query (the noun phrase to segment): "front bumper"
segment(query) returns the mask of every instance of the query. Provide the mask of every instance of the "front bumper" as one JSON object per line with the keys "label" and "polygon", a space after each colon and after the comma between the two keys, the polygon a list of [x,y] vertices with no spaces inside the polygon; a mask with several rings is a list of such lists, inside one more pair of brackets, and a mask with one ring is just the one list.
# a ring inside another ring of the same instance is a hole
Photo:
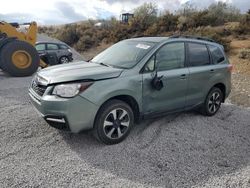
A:
{"label": "front bumper", "polygon": [[77,97],[67,99],[58,97],[53,95],[47,95],[45,92],[45,95],[41,97],[31,88],[29,90],[29,94],[31,101],[34,106],[39,112],[40,115],[45,119],[47,123],[54,127],[58,129],[67,130],[72,132],[77,133],[83,130],[93,129],[93,127],[95,116],[99,108],[94,104],[86,99],[80,96],[75,96]]}
{"label": "front bumper", "polygon": [[75,59],[73,59],[73,54],[70,54],[68,57],[70,62],[71,62]]}

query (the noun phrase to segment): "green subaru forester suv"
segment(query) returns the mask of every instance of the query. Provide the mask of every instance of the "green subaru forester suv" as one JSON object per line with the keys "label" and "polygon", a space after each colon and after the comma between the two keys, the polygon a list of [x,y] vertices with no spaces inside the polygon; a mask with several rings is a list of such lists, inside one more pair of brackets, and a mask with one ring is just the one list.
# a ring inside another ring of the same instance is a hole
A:
{"label": "green subaru forester suv", "polygon": [[98,55],[88,62],[80,62],[55,66],[44,69],[37,73],[33,79],[29,89],[29,93],[32,102],[35,107],[48,124],[59,129],[67,130],[75,133],[85,130],[93,129],[94,135],[102,142],[106,144],[115,144],[120,142],[127,137],[134,123],[143,118],[170,113],[189,110],[194,108],[198,109],[205,115],[212,116],[218,111],[221,105],[229,95],[231,88],[231,74],[232,68],[225,54],[222,46],[211,40],[199,37],[177,36],[170,37],[147,37],[124,40],[115,44]]}

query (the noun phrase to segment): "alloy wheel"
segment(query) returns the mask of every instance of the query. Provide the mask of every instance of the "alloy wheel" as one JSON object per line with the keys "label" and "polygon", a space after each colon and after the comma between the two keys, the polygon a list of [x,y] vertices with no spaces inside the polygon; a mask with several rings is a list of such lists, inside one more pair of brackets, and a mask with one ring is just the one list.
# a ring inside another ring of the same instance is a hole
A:
{"label": "alloy wheel", "polygon": [[60,61],[62,64],[69,63],[69,61],[67,57],[62,57]]}
{"label": "alloy wheel", "polygon": [[103,126],[104,132],[107,137],[111,139],[118,139],[122,137],[127,131],[130,124],[130,119],[129,114],[125,109],[119,108],[117,108],[109,112],[104,121]]}
{"label": "alloy wheel", "polygon": [[221,102],[221,98],[220,93],[216,91],[217,92],[212,93],[212,94],[209,99],[208,104],[208,109],[210,113],[214,113],[220,108]]}

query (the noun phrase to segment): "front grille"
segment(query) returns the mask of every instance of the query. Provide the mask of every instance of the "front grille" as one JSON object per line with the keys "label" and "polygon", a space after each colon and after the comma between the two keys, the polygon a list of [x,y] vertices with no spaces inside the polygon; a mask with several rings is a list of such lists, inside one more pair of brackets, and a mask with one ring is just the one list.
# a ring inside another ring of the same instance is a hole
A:
{"label": "front grille", "polygon": [[37,83],[36,80],[34,80],[31,85],[31,87],[39,96],[43,96],[43,95],[45,92],[47,88],[47,86],[44,86]]}

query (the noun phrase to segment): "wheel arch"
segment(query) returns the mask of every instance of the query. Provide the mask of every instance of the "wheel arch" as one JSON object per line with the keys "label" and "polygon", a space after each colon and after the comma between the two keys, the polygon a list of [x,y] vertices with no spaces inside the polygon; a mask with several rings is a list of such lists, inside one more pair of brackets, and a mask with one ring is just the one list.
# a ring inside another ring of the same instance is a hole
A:
{"label": "wheel arch", "polygon": [[139,105],[135,98],[130,95],[125,94],[123,95],[118,95],[111,97],[103,102],[99,109],[98,110],[95,117],[96,120],[97,115],[99,112],[102,106],[106,103],[111,100],[115,100],[113,99],[119,100],[124,102],[130,106],[134,114],[135,122],[138,122],[140,119],[140,110]]}
{"label": "wheel arch", "polygon": [[59,61],[61,61],[61,58],[66,57],[68,59],[69,59],[67,55],[63,54],[65,55],[60,55],[62,56],[58,57]]}
{"label": "wheel arch", "polygon": [[226,92],[226,88],[225,84],[221,83],[216,83],[218,84],[213,85],[212,89],[214,87],[218,88],[222,91],[223,95],[223,102],[225,102]]}

